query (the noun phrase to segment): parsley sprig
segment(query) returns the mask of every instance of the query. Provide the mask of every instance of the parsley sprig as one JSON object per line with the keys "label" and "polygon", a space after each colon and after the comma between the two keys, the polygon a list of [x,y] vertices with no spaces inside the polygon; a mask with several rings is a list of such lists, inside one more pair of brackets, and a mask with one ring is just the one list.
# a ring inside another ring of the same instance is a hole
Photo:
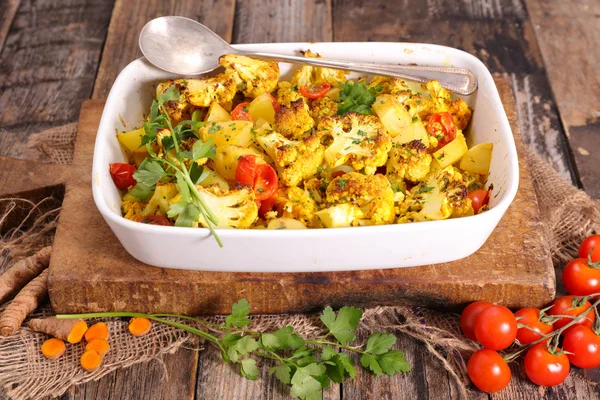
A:
{"label": "parsley sprig", "polygon": [[341,90],[339,99],[342,103],[338,105],[337,115],[344,115],[350,112],[355,112],[366,115],[372,114],[372,105],[375,101],[377,93],[381,91],[384,88],[381,86],[369,88],[362,82],[358,82],[354,83],[350,81],[346,83],[339,83]]}
{"label": "parsley sprig", "polygon": [[[396,344],[396,338],[393,334],[374,333],[368,339],[366,345],[354,346],[348,345],[357,338],[355,332],[362,316],[362,311],[354,307],[342,307],[336,314],[331,307],[326,307],[320,317],[327,331],[326,335],[318,339],[306,339],[295,332],[293,326],[285,326],[273,332],[259,332],[246,328],[253,322],[249,317],[250,305],[244,298],[232,305],[232,311],[223,324],[217,324],[197,318],[168,314],[147,314],[123,312],[114,312],[68,315],[57,315],[58,319],[117,317],[144,317],[154,321],[185,330],[214,344],[220,350],[223,360],[238,367],[241,374],[248,379],[256,380],[260,374],[257,359],[266,359],[273,360],[275,365],[269,369],[269,375],[274,375],[280,381],[289,386],[292,395],[304,400],[322,399],[322,389],[329,387],[331,382],[340,383],[347,377],[352,378],[356,376],[355,364],[349,353],[360,354],[360,363],[364,368],[378,376],[411,371],[402,351],[390,349]],[[173,320],[172,318],[189,321],[189,324]]]}
{"label": "parsley sprig", "polygon": [[[204,123],[197,120],[197,116],[193,116],[191,120],[185,120],[174,126],[165,107],[166,102],[180,99],[180,94],[173,85],[158,97],[152,103],[148,120],[144,124],[144,133],[140,147],[145,146],[150,155],[140,165],[134,176],[137,183],[132,189],[130,194],[142,200],[146,200],[152,193],[159,182],[167,179],[174,180],[178,184],[181,201],[171,204],[167,214],[170,218],[178,217],[174,225],[188,227],[196,226],[200,218],[204,219],[220,247],[222,243],[214,228],[218,223],[217,217],[202,197],[195,185],[205,179],[208,175],[198,161],[204,158],[214,158],[215,150],[211,140],[204,142],[199,138],[198,130]],[[181,150],[181,143],[191,138],[196,138],[191,150]],[[159,135],[164,154],[156,154],[152,148],[152,144],[158,141]],[[168,134],[158,135],[162,129],[168,129]]]}

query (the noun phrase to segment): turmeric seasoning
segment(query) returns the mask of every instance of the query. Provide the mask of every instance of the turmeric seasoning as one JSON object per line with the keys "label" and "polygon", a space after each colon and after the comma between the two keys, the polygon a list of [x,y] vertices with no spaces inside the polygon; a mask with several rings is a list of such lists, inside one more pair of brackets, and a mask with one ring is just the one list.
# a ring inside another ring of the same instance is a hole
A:
{"label": "turmeric seasoning", "polygon": [[81,365],[83,369],[89,372],[93,371],[100,367],[102,361],[102,357],[97,351],[93,350],[86,350],[81,357],[80,361],[80,365]]}
{"label": "turmeric seasoning", "polygon": [[34,311],[46,298],[48,293],[47,286],[47,282],[48,270],[46,269],[37,277],[30,282],[21,290],[10,304],[6,308],[0,318],[0,334],[3,336],[10,336],[16,333],[28,314]]}
{"label": "turmeric seasoning", "polygon": [[4,302],[4,301],[24,287],[29,282],[41,274],[41,272],[47,268],[49,264],[52,248],[49,246],[42,249],[32,256],[24,259],[17,262],[3,274],[0,277],[0,303]]}
{"label": "turmeric seasoning", "polygon": [[89,342],[92,340],[97,338],[107,340],[109,335],[109,330],[107,325],[103,322],[99,322],[89,327],[85,334],[85,340]]}
{"label": "turmeric seasoning", "polygon": [[142,336],[146,334],[150,331],[151,327],[151,322],[147,318],[139,317],[133,317],[129,323],[128,328],[131,334],[135,336]]}
{"label": "turmeric seasoning", "polygon": [[85,349],[86,351],[90,350],[94,350],[103,357],[110,349],[110,345],[105,339],[97,338],[92,340],[86,345]]}
{"label": "turmeric seasoning", "polygon": [[69,335],[77,323],[82,320],[72,319],[60,319],[60,320],[53,316],[54,317],[31,319],[28,323],[29,328],[35,331],[42,332],[64,341],[68,340]]}
{"label": "turmeric seasoning", "polygon": [[72,344],[79,343],[83,338],[85,334],[88,329],[87,323],[83,320],[79,320],[73,327],[69,333],[67,337],[67,341]]}
{"label": "turmeric seasoning", "polygon": [[47,340],[42,344],[41,349],[43,355],[49,360],[55,360],[61,357],[65,352],[66,348],[65,343],[61,340],[56,338],[52,338]]}

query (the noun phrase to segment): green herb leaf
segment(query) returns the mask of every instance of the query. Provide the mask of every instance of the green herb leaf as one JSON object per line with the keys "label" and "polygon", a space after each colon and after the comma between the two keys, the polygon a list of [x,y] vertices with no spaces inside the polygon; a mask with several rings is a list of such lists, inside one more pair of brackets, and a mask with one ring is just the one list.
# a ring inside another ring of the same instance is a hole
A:
{"label": "green herb leaf", "polygon": [[316,363],[312,363],[304,367],[297,368],[291,380],[292,387],[291,390],[291,394],[305,400],[311,400],[322,399],[322,384],[313,377],[321,375],[325,372],[325,366]]}
{"label": "green herb leaf", "polygon": [[174,144],[173,137],[171,136],[166,136],[162,137],[161,143],[163,147],[165,153],[169,151],[174,148]]}
{"label": "green herb leaf", "polygon": [[180,196],[183,202],[186,203],[190,203],[191,201],[190,190],[184,176],[182,172],[178,171],[176,173],[176,178],[179,189]]}
{"label": "green herb leaf", "polygon": [[187,203],[182,201],[183,202],[176,202],[171,204],[169,210],[167,214],[169,218],[173,218],[177,215],[177,219],[175,222],[175,226],[188,227],[195,227],[200,219],[200,211],[197,206],[191,203]]}
{"label": "green herb leaf", "polygon": [[190,178],[194,184],[197,184],[201,182],[208,177],[209,173],[208,171],[204,171],[204,167],[195,162],[192,162],[189,173],[190,174]]}
{"label": "green herb leaf", "polygon": [[294,328],[290,326],[286,326],[273,333],[269,333],[261,334],[260,339],[261,344],[266,348],[272,350],[294,350],[302,347],[305,343],[304,339],[294,332]]}
{"label": "green herb leaf", "polygon": [[410,366],[404,357],[404,353],[399,350],[392,350],[378,357],[379,363],[384,373],[391,376],[398,372],[408,372],[411,370]]}
{"label": "green herb leaf", "polygon": [[169,101],[173,101],[181,99],[180,98],[180,93],[175,86],[176,85],[172,85],[163,93],[157,96],[157,101],[159,106],[161,106],[165,103]]}
{"label": "green herb leaf", "polygon": [[195,110],[192,114],[192,121],[198,122],[202,121],[203,117],[203,113],[202,110]]}
{"label": "green herb leaf", "polygon": [[366,352],[376,355],[382,354],[386,352],[394,345],[396,341],[396,337],[391,334],[382,334],[378,332],[369,337],[365,351]]}
{"label": "green herb leaf", "polygon": [[350,112],[355,112],[367,115],[372,113],[371,105],[375,102],[377,93],[383,89],[382,87],[372,88],[368,88],[364,83],[360,82],[354,83],[349,82],[340,84],[341,90],[339,99],[342,103],[338,106],[337,115],[344,115]]}
{"label": "green herb leaf", "polygon": [[362,312],[360,309],[353,307],[342,307],[338,312],[337,317],[331,307],[326,307],[323,312],[320,318],[321,320],[329,330],[332,335],[342,344],[347,343],[355,339],[355,334],[351,331],[355,331],[362,316]]}
{"label": "green herb leaf", "polygon": [[288,365],[284,364],[280,364],[280,365],[273,367],[269,370],[269,376],[271,376],[274,372],[276,377],[279,381],[280,381],[285,384],[289,384],[291,380],[291,369]]}
{"label": "green herb leaf", "polygon": [[344,378],[346,373],[351,377],[354,378],[356,374],[353,361],[347,354],[335,351],[327,345],[321,355],[321,359],[327,361],[325,364],[326,368],[326,374],[330,379],[336,383],[341,383]]}
{"label": "green herb leaf", "polygon": [[256,380],[258,377],[259,371],[256,365],[256,361],[254,359],[250,358],[246,358],[242,360],[241,361],[241,372],[243,376],[250,380]]}
{"label": "green herb leaf", "polygon": [[226,325],[233,325],[239,328],[241,328],[249,324],[251,321],[248,317],[250,310],[249,304],[246,299],[242,299],[232,305],[232,311],[231,315],[227,316],[226,321]]}
{"label": "green herb leaf", "polygon": [[145,159],[142,163],[138,169],[133,175],[134,178],[137,182],[149,187],[156,185],[158,181],[165,177],[167,175],[162,166],[158,161],[148,160],[150,159]]}
{"label": "green herb leaf", "polygon": [[152,194],[155,188],[154,186],[148,186],[141,183],[137,183],[129,192],[129,194],[133,196],[142,201],[146,201]]}
{"label": "green herb leaf", "polygon": [[395,344],[396,340],[395,336],[388,334],[374,333],[368,340],[365,352],[360,360],[362,365],[370,370],[378,376],[385,372],[388,375],[393,375],[397,372],[406,372],[410,371],[410,366],[404,357],[404,353],[399,350],[388,350]]}
{"label": "green herb leaf", "polygon": [[214,158],[215,154],[215,146],[212,145],[213,141],[213,138],[209,138],[206,142],[202,142],[201,140],[197,140],[194,144],[192,150],[192,160],[195,161],[202,158]]}

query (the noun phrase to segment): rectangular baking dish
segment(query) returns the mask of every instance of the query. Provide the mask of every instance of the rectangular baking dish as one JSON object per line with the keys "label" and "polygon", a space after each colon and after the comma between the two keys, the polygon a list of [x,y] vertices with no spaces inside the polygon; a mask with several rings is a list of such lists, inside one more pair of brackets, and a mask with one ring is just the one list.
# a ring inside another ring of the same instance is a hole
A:
{"label": "rectangular baking dish", "polygon": [[[431,66],[451,66],[469,68],[478,78],[478,91],[465,99],[474,110],[473,117],[465,135],[470,146],[475,143],[490,142],[494,144],[491,168],[488,182],[495,186],[490,210],[481,214],[463,218],[396,225],[304,230],[218,230],[225,247],[220,248],[205,228],[166,227],[137,223],[123,218],[120,209],[121,195],[113,183],[109,173],[109,163],[127,162],[116,138],[116,132],[140,127],[154,97],[156,84],[165,80],[180,77],[153,67],[143,58],[133,61],[118,76],[109,94],[98,130],[93,158],[92,189],[96,206],[125,249],[135,258],[147,264],[160,267],[212,271],[261,272],[314,272],[409,267],[453,261],[469,256],[481,247],[501,219],[517,192],[519,177],[517,154],[513,137],[503,106],[491,75],[482,62],[466,52],[443,46],[409,43],[286,43],[237,45],[239,49],[298,55],[298,51],[309,49],[327,58],[360,62],[412,64]],[[282,79],[289,79],[294,67],[290,64],[280,63]]]}

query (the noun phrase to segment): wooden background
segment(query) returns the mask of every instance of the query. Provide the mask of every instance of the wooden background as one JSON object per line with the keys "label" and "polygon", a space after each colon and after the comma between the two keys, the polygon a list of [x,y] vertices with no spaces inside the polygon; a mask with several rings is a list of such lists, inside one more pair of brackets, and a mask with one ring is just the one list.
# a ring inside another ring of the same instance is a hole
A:
{"label": "wooden background", "polygon": [[[142,26],[153,17],[164,15],[183,15],[202,22],[233,43],[304,41],[404,41],[436,43],[460,48],[479,57],[493,73],[504,74],[510,78],[518,107],[521,129],[526,143],[552,164],[564,178],[583,188],[595,198],[600,198],[600,76],[600,2],[596,0],[415,0],[392,1],[292,0],[106,0],[0,0],[0,155],[45,162],[49,159],[31,143],[49,129],[77,122],[81,103],[88,98],[104,99],[118,72],[129,62],[140,55],[137,45],[137,35]],[[215,350],[200,351],[182,350],[164,360],[117,371],[99,381],[76,387],[65,394],[64,399],[202,399],[225,398],[270,399],[287,398],[288,391],[265,374],[256,382],[247,381],[222,364]],[[354,381],[332,387],[323,394],[325,399],[392,398],[453,398],[459,396],[451,379],[421,345],[405,337],[399,337],[397,347],[405,350],[414,371],[407,375],[374,379],[361,371]],[[562,386],[548,389],[539,388],[527,382],[520,367],[515,367],[511,386],[493,397],[473,390],[472,398],[514,399],[565,398],[597,399],[600,395],[599,371],[575,371]]]}

